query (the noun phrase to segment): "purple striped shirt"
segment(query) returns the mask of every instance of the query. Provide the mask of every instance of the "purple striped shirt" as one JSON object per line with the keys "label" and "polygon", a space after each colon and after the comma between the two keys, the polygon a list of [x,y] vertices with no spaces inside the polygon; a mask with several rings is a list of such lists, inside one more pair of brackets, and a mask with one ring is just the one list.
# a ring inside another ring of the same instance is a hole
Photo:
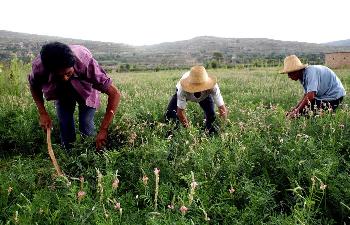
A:
{"label": "purple striped shirt", "polygon": [[[100,106],[100,92],[105,93],[112,83],[112,80],[100,66],[96,60],[92,56],[91,52],[83,46],[77,45],[69,45],[76,57],[76,62],[74,66],[75,73],[70,80],[73,87],[82,98],[87,106],[97,108]],[[32,70],[28,77],[30,86],[35,89],[42,90],[46,100],[57,100],[60,96],[55,80],[52,73],[49,73],[44,70],[39,54],[32,63]]]}

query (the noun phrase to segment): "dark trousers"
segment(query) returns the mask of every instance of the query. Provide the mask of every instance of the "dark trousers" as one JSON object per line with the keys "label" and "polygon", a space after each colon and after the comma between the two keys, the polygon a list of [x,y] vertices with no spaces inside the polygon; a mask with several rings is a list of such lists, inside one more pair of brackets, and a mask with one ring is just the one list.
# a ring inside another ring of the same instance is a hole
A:
{"label": "dark trousers", "polygon": [[313,99],[307,107],[313,111],[323,109],[321,110],[325,110],[332,109],[334,112],[343,100],[343,97],[340,98],[336,100],[329,101]]}
{"label": "dark trousers", "polygon": [[[215,111],[213,98],[209,95],[209,96],[200,102],[199,103],[200,107],[203,109],[205,116],[205,126],[206,130],[210,133],[215,133],[216,131],[214,125],[213,127],[213,123],[215,120]],[[177,93],[175,93],[172,97],[168,105],[167,110],[165,116],[166,121],[175,121],[178,127],[179,120],[176,112],[177,110]]]}
{"label": "dark trousers", "polygon": [[85,103],[80,97],[73,89],[69,87],[63,90],[70,94],[63,95],[63,97],[58,100],[56,100],[55,104],[60,127],[60,132],[61,142],[64,148],[69,149],[71,148],[71,144],[76,140],[76,136],[74,118],[74,113],[77,102],[79,106],[79,131],[83,137],[87,136],[91,136],[95,135],[94,114],[95,116],[96,109],[88,106]]}

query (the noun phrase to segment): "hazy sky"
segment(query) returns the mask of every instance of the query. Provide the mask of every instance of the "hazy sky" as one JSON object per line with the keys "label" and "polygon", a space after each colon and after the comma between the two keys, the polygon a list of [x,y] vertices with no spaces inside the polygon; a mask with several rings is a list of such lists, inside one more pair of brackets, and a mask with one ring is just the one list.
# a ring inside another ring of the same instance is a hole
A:
{"label": "hazy sky", "polygon": [[6,30],[36,34],[49,35],[90,40],[106,41],[136,45],[153,44],[157,43],[189,39],[198,36],[210,36],[240,38],[272,38],[270,39],[319,43],[350,38],[350,0],[225,0],[129,0],[61,0],[57,1],[43,0],[1,0],[0,7],[0,30]]}

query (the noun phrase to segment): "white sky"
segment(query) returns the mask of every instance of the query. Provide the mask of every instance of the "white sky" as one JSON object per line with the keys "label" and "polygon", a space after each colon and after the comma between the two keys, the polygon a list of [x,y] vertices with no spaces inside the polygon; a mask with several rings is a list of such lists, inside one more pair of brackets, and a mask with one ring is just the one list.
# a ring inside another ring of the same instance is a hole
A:
{"label": "white sky", "polygon": [[0,0],[0,30],[5,30],[37,34],[101,41],[106,41],[136,45],[151,44],[189,39],[198,36],[211,36],[237,38],[269,38],[278,40],[311,42],[318,43],[346,39],[350,39],[350,0],[231,0],[122,0],[59,0],[55,1],[47,0]]}

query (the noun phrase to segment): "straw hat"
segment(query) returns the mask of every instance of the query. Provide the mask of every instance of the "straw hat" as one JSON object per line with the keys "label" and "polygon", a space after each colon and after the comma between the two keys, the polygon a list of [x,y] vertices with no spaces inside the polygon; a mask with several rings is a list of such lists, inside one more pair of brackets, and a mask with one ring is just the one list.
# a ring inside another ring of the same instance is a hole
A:
{"label": "straw hat", "polygon": [[282,71],[279,72],[282,73],[288,73],[300,70],[305,68],[309,65],[307,64],[302,64],[298,57],[295,55],[289,55],[291,56],[287,56],[284,60],[284,67]]}
{"label": "straw hat", "polygon": [[180,83],[183,89],[187,92],[192,93],[199,92],[213,88],[217,81],[217,78],[213,76],[208,75],[208,74],[203,66],[193,66],[189,72],[189,75],[185,78],[180,80]]}

